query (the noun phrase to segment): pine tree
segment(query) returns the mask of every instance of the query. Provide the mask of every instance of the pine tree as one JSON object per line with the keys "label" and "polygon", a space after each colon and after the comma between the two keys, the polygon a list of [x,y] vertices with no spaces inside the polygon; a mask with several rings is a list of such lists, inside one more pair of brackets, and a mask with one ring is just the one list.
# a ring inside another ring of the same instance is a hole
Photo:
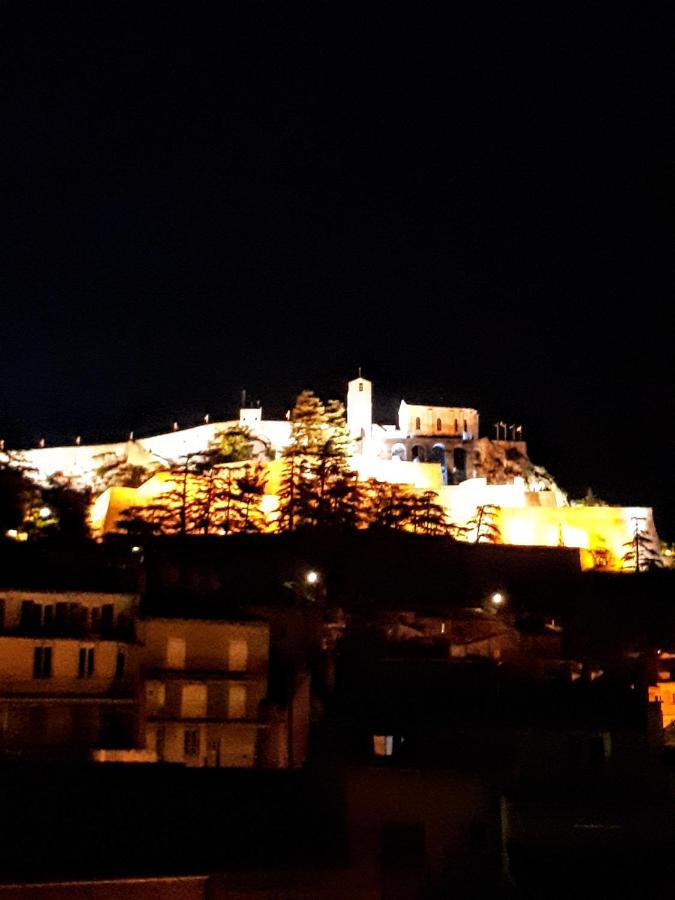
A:
{"label": "pine tree", "polygon": [[291,446],[295,452],[307,454],[317,454],[327,439],[327,425],[325,417],[325,409],[319,398],[310,390],[304,390],[297,398],[290,417],[291,425]]}
{"label": "pine tree", "polygon": [[449,536],[458,541],[468,542],[472,529],[471,524],[462,525],[455,522],[449,521],[447,524],[447,532]]}
{"label": "pine tree", "polygon": [[120,519],[118,527],[130,533],[143,532],[184,535],[198,533],[207,533],[211,499],[208,489],[209,482],[214,476],[214,470],[221,460],[219,448],[209,448],[197,453],[189,453],[166,470],[171,487],[161,493],[149,505],[133,507],[127,510]]}
{"label": "pine tree", "polygon": [[73,540],[84,540],[90,537],[88,513],[92,498],[91,490],[87,488],[81,489],[74,479],[58,474],[49,478],[47,486],[42,489],[40,502],[41,506],[40,515],[43,509],[50,509],[53,520],[53,526],[50,530],[52,534]]}
{"label": "pine tree", "polygon": [[659,551],[652,536],[645,530],[640,528],[640,522],[645,520],[638,517],[633,517],[634,532],[632,539],[622,545],[626,550],[622,557],[622,568],[631,569],[636,573],[645,572],[655,568],[661,568],[663,564]]}
{"label": "pine tree", "polygon": [[325,524],[336,524],[343,525],[355,520],[355,506],[358,502],[358,479],[349,467],[349,458],[352,448],[352,444],[347,425],[344,405],[340,401],[328,400],[325,409],[325,440],[320,449],[316,463],[319,521]]}
{"label": "pine tree", "polygon": [[210,452],[216,456],[221,463],[232,462],[245,462],[252,459],[254,438],[250,430],[243,426],[235,426],[220,432],[216,433],[209,447]]}
{"label": "pine tree", "polygon": [[365,501],[365,521],[368,527],[403,529],[409,528],[412,524],[414,513],[414,499],[412,491],[405,486],[378,481],[370,478],[364,485]]}
{"label": "pine tree", "polygon": [[449,533],[445,511],[438,501],[438,494],[432,490],[426,490],[419,494],[414,494],[411,503],[411,528],[414,533],[430,535],[443,535]]}
{"label": "pine tree", "polygon": [[105,463],[96,470],[95,483],[96,492],[102,492],[113,486],[138,487],[163,467],[159,465],[145,466],[131,464],[124,460],[117,459],[113,461]]}
{"label": "pine tree", "polygon": [[0,456],[0,534],[5,535],[6,531],[11,529],[19,530],[29,515],[31,509],[37,507],[41,500],[41,493],[39,487],[31,478],[31,470],[21,455],[13,452],[2,452]]}
{"label": "pine tree", "polygon": [[141,539],[161,534],[178,534],[180,526],[177,504],[173,509],[167,502],[163,501],[141,506],[133,506],[126,509],[122,512],[117,522],[117,529],[136,539]]}
{"label": "pine tree", "polygon": [[[316,525],[319,519],[322,493],[325,483],[327,462],[323,450],[329,438],[324,406],[312,391],[305,390],[298,397],[291,413],[291,440],[283,452],[284,461],[279,493],[279,514],[278,525],[280,529],[292,531],[301,526]],[[323,457],[323,469],[318,465]]]}
{"label": "pine tree", "polygon": [[240,527],[241,532],[258,532],[265,529],[266,522],[264,513],[259,506],[264,493],[266,477],[263,467],[259,466],[246,466],[243,473],[237,479],[237,486],[239,491]]}
{"label": "pine tree", "polygon": [[502,542],[500,529],[496,521],[499,511],[499,507],[491,504],[486,504],[477,507],[475,516],[469,521],[468,525],[470,530],[474,535],[474,543],[493,543],[497,544]]}

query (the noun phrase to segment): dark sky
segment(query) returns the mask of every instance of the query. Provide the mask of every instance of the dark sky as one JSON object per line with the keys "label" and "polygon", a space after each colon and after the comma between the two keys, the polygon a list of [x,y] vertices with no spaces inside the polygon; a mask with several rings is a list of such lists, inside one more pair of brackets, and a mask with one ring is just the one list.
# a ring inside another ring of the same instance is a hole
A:
{"label": "dark sky", "polygon": [[671,74],[660,70],[657,23],[620,16],[571,20],[509,10],[508,18],[446,19],[345,10],[335,5],[241,4],[243,11],[187,3],[179,14],[168,4],[15,4],[3,5],[0,283],[3,300],[0,415],[4,437],[15,446],[38,440],[105,439],[167,427],[174,418],[190,425],[208,410],[213,418],[233,414],[244,385],[270,415],[281,415],[301,388],[313,387],[325,397],[343,394],[358,365],[375,383],[379,418],[393,421],[400,397],[477,406],[488,434],[496,417],[524,424],[532,456],[578,496],[589,486],[609,501],[654,505],[661,534],[675,537],[672,328],[666,317],[672,294],[672,226],[663,228],[671,197]]}

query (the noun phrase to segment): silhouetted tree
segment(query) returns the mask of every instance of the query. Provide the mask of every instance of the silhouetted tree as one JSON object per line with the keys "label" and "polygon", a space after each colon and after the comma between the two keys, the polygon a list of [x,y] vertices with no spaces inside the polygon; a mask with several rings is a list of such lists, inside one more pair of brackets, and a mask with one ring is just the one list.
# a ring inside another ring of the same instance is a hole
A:
{"label": "silhouetted tree", "polygon": [[661,568],[663,564],[658,547],[652,535],[640,527],[640,522],[645,521],[639,517],[633,517],[634,530],[632,539],[622,545],[626,550],[622,557],[622,568],[631,569],[636,573],[644,572],[654,568]]}
{"label": "silhouetted tree", "polygon": [[19,530],[28,517],[30,509],[40,503],[40,487],[28,476],[31,470],[19,454],[9,453],[2,453],[0,457],[0,534],[4,535],[10,529]]}
{"label": "silhouetted tree", "polygon": [[243,474],[237,477],[237,486],[239,493],[237,500],[239,515],[239,530],[243,532],[256,532],[264,530],[266,523],[264,512],[260,509],[260,503],[264,494],[266,478],[264,470],[261,466],[246,466]]}
{"label": "silhouetted tree", "polygon": [[292,531],[301,526],[317,524],[326,471],[325,465],[320,465],[323,450],[328,440],[324,406],[312,391],[305,390],[298,396],[290,415],[291,429],[291,439],[283,454],[283,468],[279,491],[279,529]]}
{"label": "silhouetted tree", "polygon": [[73,480],[60,473],[56,473],[48,479],[47,486],[41,489],[40,504],[36,517],[34,509],[32,517],[37,526],[36,530],[41,532],[43,536],[57,536],[72,540],[87,540],[90,536],[88,513],[93,494],[89,488],[79,488]]}
{"label": "silhouetted tree", "polygon": [[352,441],[348,430],[344,405],[340,401],[330,400],[326,403],[324,417],[324,438],[319,450],[314,464],[317,488],[318,521],[322,524],[334,524],[345,525],[356,522],[355,514],[359,501],[358,476],[349,468],[349,459],[352,449]]}
{"label": "silhouetted tree", "polygon": [[254,440],[261,440],[254,437],[249,429],[244,426],[234,426],[223,431],[216,433],[209,449],[214,452],[221,463],[232,462],[244,462],[252,460]]}
{"label": "silhouetted tree", "polygon": [[414,496],[410,488],[400,485],[370,479],[364,484],[365,504],[365,522],[370,527],[375,527],[401,529],[409,528],[412,524],[414,513]]}
{"label": "silhouetted tree", "polygon": [[443,535],[448,534],[448,526],[445,511],[438,501],[438,494],[432,490],[426,490],[419,494],[415,493],[411,500],[411,528],[414,533],[433,535]]}
{"label": "silhouetted tree", "polygon": [[474,533],[474,543],[500,543],[502,542],[500,529],[496,521],[499,511],[499,507],[491,504],[485,504],[477,507],[475,516],[468,523],[469,529],[469,533]]}
{"label": "silhouetted tree", "polygon": [[150,478],[158,471],[163,468],[160,464],[145,466],[132,464],[120,459],[102,464],[96,471],[96,487],[99,493],[113,486],[130,487],[137,488]]}
{"label": "silhouetted tree", "polygon": [[128,509],[117,524],[120,529],[137,536],[156,534],[227,534],[262,530],[266,524],[264,514],[260,507],[260,501],[264,492],[265,477],[261,467],[252,464],[237,466],[230,464],[207,465],[208,460],[203,457],[189,469],[177,469],[174,475],[176,481],[149,504]]}

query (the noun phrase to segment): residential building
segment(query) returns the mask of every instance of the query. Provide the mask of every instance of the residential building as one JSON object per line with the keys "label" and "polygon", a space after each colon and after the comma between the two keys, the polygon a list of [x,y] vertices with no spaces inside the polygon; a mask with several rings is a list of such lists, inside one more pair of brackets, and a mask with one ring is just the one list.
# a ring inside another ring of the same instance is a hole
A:
{"label": "residential building", "polygon": [[146,749],[153,751],[159,761],[182,763],[191,767],[253,767],[257,763],[266,725],[263,704],[267,694],[269,650],[269,626],[263,621],[230,621],[152,617],[142,621],[144,688],[144,738]]}
{"label": "residential building", "polygon": [[135,620],[138,604],[137,594],[120,593],[4,590],[0,592],[0,751],[6,756],[47,755],[54,756],[85,756],[94,751],[129,749],[137,746],[137,698],[138,646],[135,640]]}

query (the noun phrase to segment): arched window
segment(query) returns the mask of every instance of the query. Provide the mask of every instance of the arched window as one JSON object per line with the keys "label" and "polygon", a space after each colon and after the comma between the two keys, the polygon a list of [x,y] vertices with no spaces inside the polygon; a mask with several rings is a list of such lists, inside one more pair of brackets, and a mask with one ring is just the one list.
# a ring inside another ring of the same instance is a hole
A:
{"label": "arched window", "polygon": [[448,485],[448,476],[445,447],[442,443],[437,443],[432,447],[428,458],[430,462],[440,465],[441,469],[443,484]]}
{"label": "arched window", "polygon": [[467,420],[465,418],[463,421],[463,428],[464,432],[468,432]]}
{"label": "arched window", "polygon": [[416,430],[420,430],[421,428],[421,421],[420,417],[416,417],[415,422],[415,428]]}
{"label": "arched window", "polygon": [[363,382],[359,382],[359,391],[362,392],[363,390]]}
{"label": "arched window", "polygon": [[436,423],[436,427],[438,432],[442,431],[442,423],[441,418],[437,418]]}
{"label": "arched window", "polygon": [[454,422],[454,434],[456,434],[459,432],[458,421],[455,417]]}

